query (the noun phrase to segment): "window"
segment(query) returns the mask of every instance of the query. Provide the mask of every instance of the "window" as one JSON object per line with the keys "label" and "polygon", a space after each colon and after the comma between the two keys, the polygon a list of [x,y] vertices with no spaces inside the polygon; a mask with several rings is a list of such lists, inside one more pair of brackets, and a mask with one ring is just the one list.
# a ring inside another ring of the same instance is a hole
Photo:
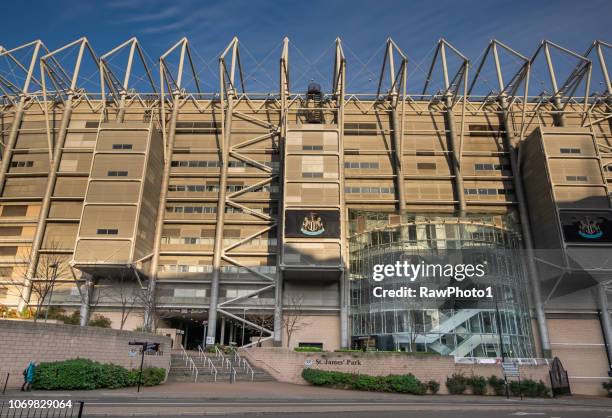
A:
{"label": "window", "polygon": [[395,187],[345,187],[345,193],[371,194],[391,194],[395,193]]}
{"label": "window", "polygon": [[125,177],[128,175],[128,171],[108,171],[107,176],[112,177]]}
{"label": "window", "polygon": [[24,205],[13,205],[9,206],[4,206],[2,209],[2,217],[17,217],[26,216],[28,206]]}
{"label": "window", "polygon": [[112,147],[112,149],[117,150],[129,150],[133,149],[133,144],[113,144]]}
{"label": "window", "polygon": [[476,164],[475,165],[475,170],[478,171],[492,171],[494,170],[499,171],[506,170],[510,170],[510,166],[507,164],[502,164],[482,163],[478,163]]}
{"label": "window", "polygon": [[421,162],[417,163],[417,169],[422,170],[435,170],[437,167],[436,163],[430,163]]}
{"label": "window", "polygon": [[377,162],[345,162],[343,166],[347,169],[379,169],[379,163]]}
{"label": "window", "polygon": [[355,136],[366,135],[376,135],[377,125],[376,123],[344,123],[344,135],[351,135]]}
{"label": "window", "polygon": [[463,192],[467,195],[514,195],[514,189],[503,189],[481,188],[466,188]]}
{"label": "window", "polygon": [[566,176],[566,180],[568,181],[577,182],[586,182],[588,181],[588,177],[586,176]]}
{"label": "window", "polygon": [[180,161],[175,161],[170,162],[172,167],[179,167],[184,168],[182,167],[199,168],[216,168],[220,167],[220,163],[217,161],[204,161],[200,160]]}
{"label": "window", "polygon": [[305,151],[319,151],[323,150],[323,146],[321,145],[303,145],[302,148]]}
{"label": "window", "polygon": [[581,149],[579,148],[560,148],[560,153],[563,154],[581,154]]}
{"label": "window", "polygon": [[302,177],[307,178],[321,178],[323,177],[323,173],[321,172],[303,172],[302,175]]}
{"label": "window", "polygon": [[33,167],[33,161],[12,161],[11,163],[11,167],[15,168],[32,167]]}
{"label": "window", "polygon": [[239,161],[233,160],[232,161],[228,161],[228,167],[246,167],[249,165],[245,162],[243,161]]}
{"label": "window", "polygon": [[118,233],[118,229],[111,229],[106,228],[102,229],[97,229],[97,234],[100,235],[117,235]]}

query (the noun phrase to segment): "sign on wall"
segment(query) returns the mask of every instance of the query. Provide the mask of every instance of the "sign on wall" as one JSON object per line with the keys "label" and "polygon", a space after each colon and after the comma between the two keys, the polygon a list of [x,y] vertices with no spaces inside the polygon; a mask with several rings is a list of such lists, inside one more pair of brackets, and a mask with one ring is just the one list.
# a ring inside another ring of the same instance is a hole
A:
{"label": "sign on wall", "polygon": [[293,238],[340,238],[340,215],[338,210],[287,210],[285,213],[285,236]]}
{"label": "sign on wall", "polygon": [[603,211],[599,212],[574,212],[562,211],[560,215],[564,239],[568,243],[612,243],[612,213]]}

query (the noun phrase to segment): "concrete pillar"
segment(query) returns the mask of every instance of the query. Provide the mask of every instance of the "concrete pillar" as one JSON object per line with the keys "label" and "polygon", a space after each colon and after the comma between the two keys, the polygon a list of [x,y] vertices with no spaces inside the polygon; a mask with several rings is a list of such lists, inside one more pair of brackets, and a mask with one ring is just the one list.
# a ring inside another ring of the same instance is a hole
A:
{"label": "concrete pillar", "polygon": [[224,340],[225,342],[225,335],[226,319],[227,318],[223,317],[221,319],[221,326],[220,337],[220,341],[219,341],[221,345],[225,345]]}
{"label": "concrete pillar", "polygon": [[465,216],[466,208],[465,196],[463,182],[460,165],[460,152],[456,132],[456,125],[452,108],[452,96],[446,96],[446,110],[444,114],[446,126],[448,133],[451,163],[451,168],[452,172],[455,177],[453,184],[455,189],[455,193],[457,197],[458,203],[457,213],[459,217]]}
{"label": "concrete pillar", "polygon": [[600,317],[602,329],[606,345],[608,363],[608,372],[612,371],[612,321],[610,313],[610,309],[608,303],[608,297],[605,285],[601,283],[598,287],[597,292],[598,307],[600,311]]}
{"label": "concrete pillar", "polygon": [[81,289],[81,294],[80,317],[80,326],[87,326],[91,315],[91,299],[94,288],[93,278],[90,276],[88,274]]}

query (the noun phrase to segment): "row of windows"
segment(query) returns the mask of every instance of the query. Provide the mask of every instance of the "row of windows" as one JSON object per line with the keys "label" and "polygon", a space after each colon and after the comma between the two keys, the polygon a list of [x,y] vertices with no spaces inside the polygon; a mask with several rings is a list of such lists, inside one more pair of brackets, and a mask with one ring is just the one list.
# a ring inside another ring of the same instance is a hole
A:
{"label": "row of windows", "polygon": [[106,228],[102,229],[97,229],[97,234],[100,235],[117,235],[118,233],[118,229],[111,229]]}
{"label": "row of windows", "polygon": [[16,168],[29,167],[33,167],[34,162],[32,161],[12,161],[11,163],[11,167]]}
{"label": "row of windows", "polygon": [[566,180],[569,181],[582,182],[586,182],[588,181],[588,177],[586,176],[566,176]]}
{"label": "row of windows", "polygon": [[345,168],[356,169],[379,169],[379,163],[377,162],[345,162],[344,165]]}
{"label": "row of windows", "polygon": [[464,191],[466,195],[514,195],[514,189],[503,189],[481,188],[465,188]]}
{"label": "row of windows", "polygon": [[391,194],[395,193],[395,187],[345,187],[345,193],[349,193],[372,194]]}
{"label": "row of windows", "polygon": [[129,150],[133,149],[133,145],[131,144],[113,144],[112,147],[113,150]]}
{"label": "row of windows", "polygon": [[321,178],[323,177],[323,173],[321,172],[303,172],[302,175],[303,178]]}
{"label": "row of windows", "polygon": [[[165,244],[192,245],[214,245],[215,237],[162,237],[162,243]],[[248,244],[252,246],[277,246],[277,238],[255,238],[248,241]],[[242,239],[234,238],[223,238],[223,245],[231,245],[240,241]]]}
{"label": "row of windows", "polygon": [[581,154],[581,149],[579,148],[560,148],[560,153],[563,154]]}
{"label": "row of windows", "polygon": [[507,164],[494,164],[482,163],[478,163],[476,164],[475,165],[475,170],[478,171],[488,171],[495,170],[499,171],[504,170],[510,170],[510,166]]}
{"label": "row of windows", "polygon": [[[173,192],[219,192],[219,184],[207,184],[205,185],[168,185],[168,191]],[[279,193],[279,185],[263,185],[258,187],[251,190],[251,192],[258,192]],[[237,192],[249,187],[244,185],[227,185],[227,192]]]}
{"label": "row of windows", "polygon": [[[182,213],[191,214],[195,213],[208,214],[208,213],[212,214],[217,213],[217,207],[209,206],[166,206],[166,212],[171,213]],[[249,208],[251,211],[266,214],[271,214],[275,213],[275,208]],[[243,213],[242,209],[230,206],[226,206],[225,213]]]}
{"label": "row of windows", "polygon": [[319,151],[323,150],[323,146],[321,145],[303,145],[302,148],[302,150],[307,151]]}
{"label": "row of windows", "polygon": [[128,171],[116,171],[112,170],[114,171],[109,171],[107,172],[107,176],[112,177],[124,177],[128,176]]}
{"label": "row of windows", "polygon": [[[162,265],[160,270],[169,272],[198,273],[212,273],[213,269],[213,265],[191,265],[177,264],[175,265]],[[265,266],[251,266],[248,268],[263,274],[272,274],[276,273],[276,266],[263,265]],[[243,268],[235,266],[221,266],[220,271],[226,273],[237,273],[242,274],[250,272]]]}
{"label": "row of windows", "polygon": [[[218,168],[221,166],[221,162],[217,161],[193,160],[189,160],[181,161],[176,160],[171,162],[171,167],[179,167],[202,168]],[[232,160],[228,162],[228,167],[234,168],[241,167],[248,167],[252,165],[240,160]],[[273,169],[279,169],[279,161],[266,161],[260,163]]]}

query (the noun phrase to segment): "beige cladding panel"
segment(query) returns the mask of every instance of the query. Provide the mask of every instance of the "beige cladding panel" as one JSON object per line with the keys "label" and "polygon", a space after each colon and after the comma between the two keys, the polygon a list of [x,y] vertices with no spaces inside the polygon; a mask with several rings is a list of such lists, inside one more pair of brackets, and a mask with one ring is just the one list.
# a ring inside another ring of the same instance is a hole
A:
{"label": "beige cladding panel", "polygon": [[577,185],[567,186],[556,185],[554,188],[555,201],[560,208],[598,209],[607,209],[610,207],[607,189],[603,187],[575,186]]}
{"label": "beige cladding panel", "polygon": [[89,172],[90,170],[92,155],[91,153],[80,153],[66,152],[62,154],[62,158],[59,169],[60,172]]}
{"label": "beige cladding panel", "polygon": [[218,140],[217,135],[211,134],[183,134],[177,133],[175,140],[174,148],[177,149],[189,148],[190,149],[218,149]]}
{"label": "beige cladding panel", "polygon": [[141,184],[138,182],[114,181],[98,181],[92,180],[89,185],[87,196],[87,203],[134,203],[138,202]]}
{"label": "beige cladding panel", "polygon": [[404,175],[450,175],[451,173],[449,163],[449,159],[444,155],[429,156],[412,155],[403,157],[404,167]]}
{"label": "beige cladding panel", "polygon": [[111,151],[116,150],[119,146],[119,153],[126,150],[139,151],[145,151],[147,146],[148,138],[148,131],[124,131],[102,130],[99,135],[96,146],[96,151]]}
{"label": "beige cladding panel", "polygon": [[78,223],[73,223],[69,224],[65,223],[50,223],[46,225],[42,248],[52,250],[67,249],[72,250],[74,247],[78,230]]}
{"label": "beige cladding panel", "polygon": [[87,185],[87,178],[62,177],[58,177],[56,183],[53,194],[53,196],[60,197],[84,197]]}
{"label": "beige cladding panel", "polygon": [[62,219],[80,219],[81,214],[82,210],[82,202],[74,202],[52,201],[51,204],[49,214],[49,218]]}
{"label": "beige cladding panel", "polygon": [[316,155],[289,155],[286,160],[285,175],[287,180],[308,179],[314,178],[333,179],[338,179],[338,156]]}
{"label": "beige cladding panel", "polygon": [[285,200],[287,205],[339,205],[339,188],[338,184],[328,183],[289,183],[286,185]]}
{"label": "beige cladding panel", "polygon": [[144,161],[144,156],[142,155],[119,154],[115,155],[107,154],[97,154],[94,159],[91,175],[92,178],[113,178],[114,176],[109,177],[109,173],[114,172],[123,172],[127,171],[127,176],[118,177],[125,179],[136,179],[142,176]]}
{"label": "beige cladding panel", "polygon": [[15,148],[18,149],[47,149],[49,145],[48,140],[47,134],[42,132],[40,133],[23,133],[23,130],[18,136]]}
{"label": "beige cladding panel", "polygon": [[7,178],[5,184],[2,196],[5,197],[43,197],[47,181],[47,177],[36,177],[34,178]]}
{"label": "beige cladding panel", "polygon": [[408,200],[433,200],[450,201],[454,200],[453,187],[451,180],[406,180],[405,185],[406,195]]}
{"label": "beige cladding panel", "polygon": [[[548,160],[551,179],[554,184],[602,184],[603,182],[600,165],[598,160],[594,158],[570,158],[556,159],[557,158]],[[576,180],[575,176],[586,176],[586,179]]]}
{"label": "beige cladding panel", "polygon": [[341,264],[340,251],[340,244],[328,242],[286,242],[284,246],[284,263],[288,265],[300,265],[305,266],[309,265],[318,267],[325,266],[338,266]]}
{"label": "beige cladding panel", "polygon": [[[125,238],[132,237],[136,213],[136,206],[112,206],[108,205],[102,206],[98,206],[94,205],[85,207],[82,220],[80,233],[81,237],[97,236],[102,237],[114,237]],[[106,235],[97,235],[98,229],[117,229],[118,233],[112,236]]]}
{"label": "beige cladding panel", "polygon": [[556,135],[553,133],[544,132],[544,147],[548,156],[568,156],[567,152],[563,154],[562,150],[570,148],[575,148],[579,150],[579,154],[568,154],[571,156],[596,156],[596,153],[592,137],[589,135]]}
{"label": "beige cladding panel", "polygon": [[96,132],[86,132],[88,133],[80,132],[68,132],[66,138],[65,144],[65,148],[91,148],[95,147],[96,143]]}
{"label": "beige cladding panel", "polygon": [[9,168],[9,173],[24,173],[41,172],[45,173],[49,171],[50,165],[48,153],[29,153],[25,154],[13,154]]}
{"label": "beige cladding panel", "polygon": [[74,258],[78,263],[93,263],[126,264],[130,261],[131,247],[131,243],[127,241],[107,239],[105,240],[84,240],[82,239],[77,242]]}

